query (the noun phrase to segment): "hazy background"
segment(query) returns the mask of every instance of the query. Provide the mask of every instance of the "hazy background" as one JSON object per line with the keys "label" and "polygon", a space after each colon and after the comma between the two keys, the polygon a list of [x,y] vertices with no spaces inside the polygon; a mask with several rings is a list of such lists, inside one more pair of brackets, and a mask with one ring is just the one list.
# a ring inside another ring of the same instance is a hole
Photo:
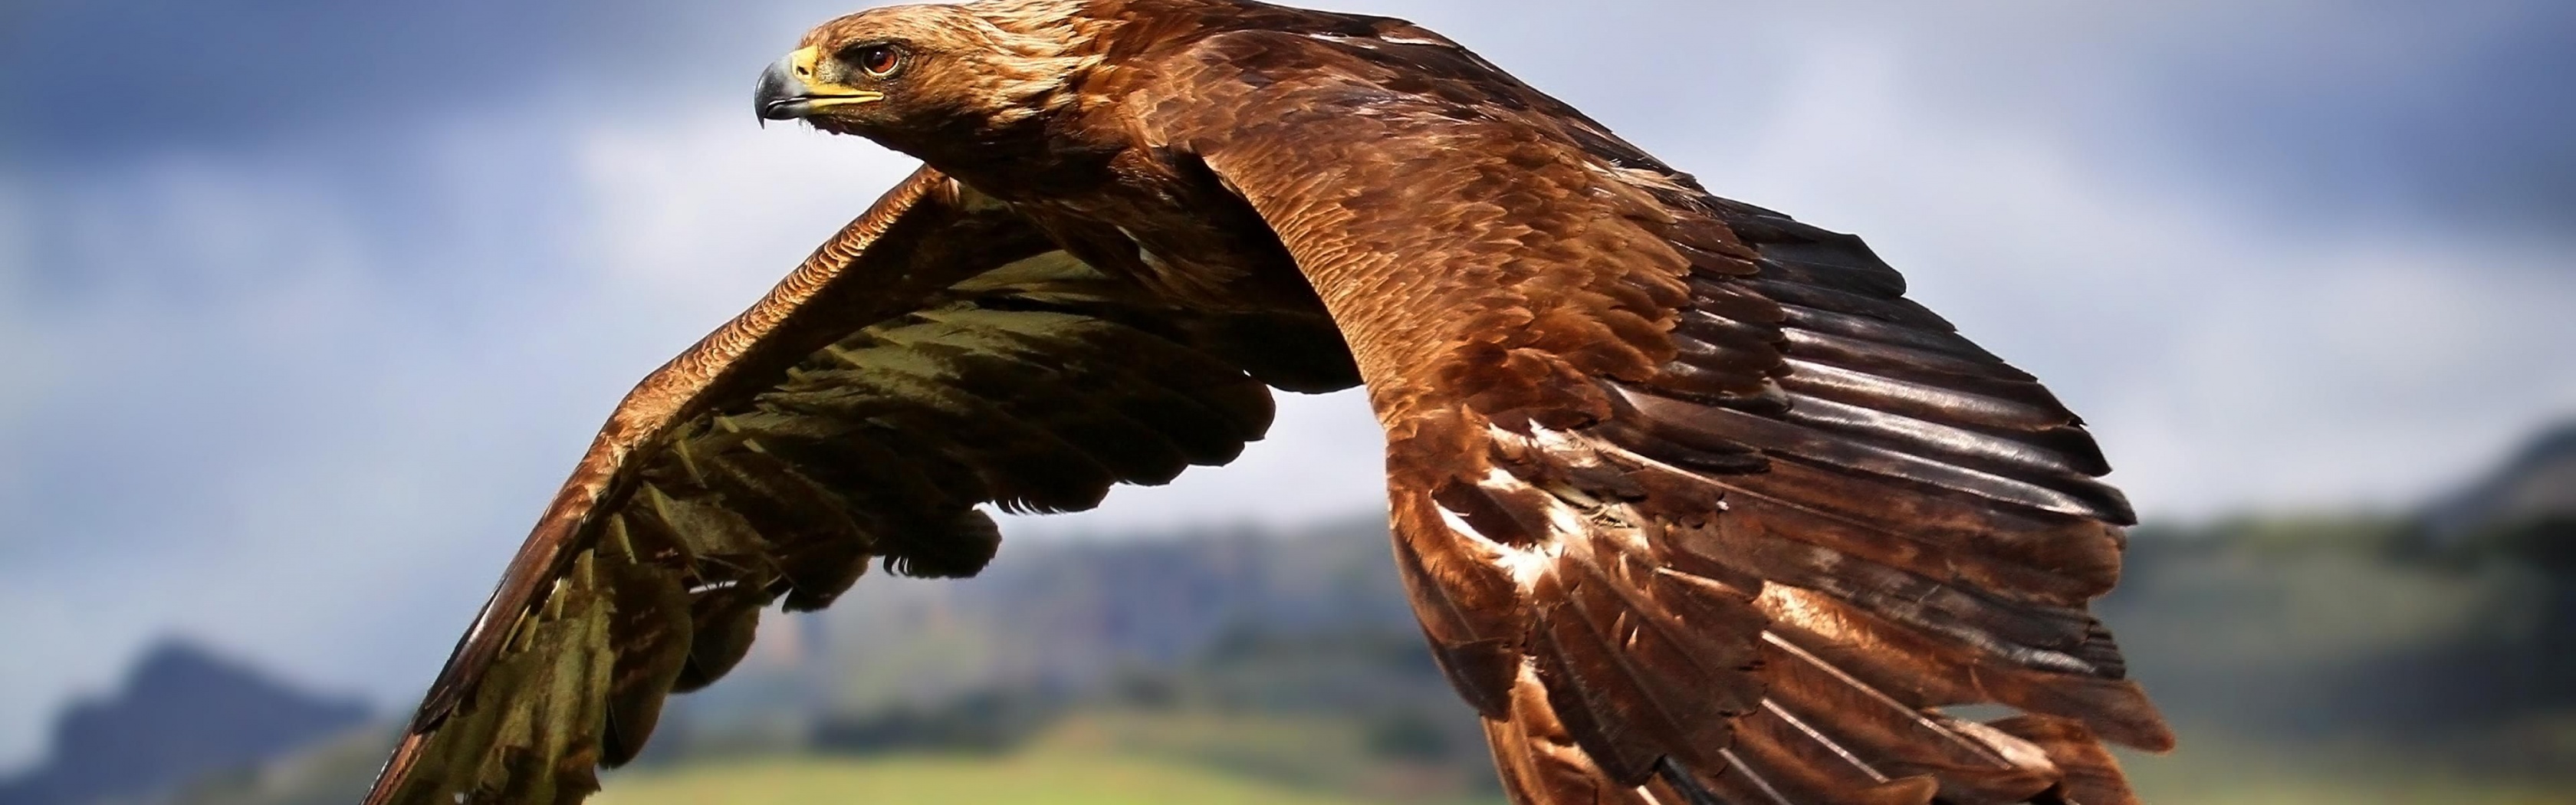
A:
{"label": "hazy background", "polygon": [[[756,71],[846,2],[18,0],[0,6],[0,774],[38,758],[51,714],[75,696],[105,692],[157,637],[178,634],[391,713],[416,695],[593,429],[629,383],[741,307],[911,166],[868,143],[752,121],[747,98]],[[2045,379],[2094,426],[2148,520],[2185,526],[2252,511],[2406,512],[2463,483],[2576,402],[2576,6],[2558,2],[1775,3],[1342,1],[1338,8],[1407,17],[1449,34],[1731,196],[1867,237],[1927,302],[1984,344]],[[1292,529],[1377,508],[1376,435],[1358,398],[1289,399],[1273,435],[1234,466],[1153,490],[1121,490],[1095,514],[1008,523],[1014,546],[1216,523]]]}

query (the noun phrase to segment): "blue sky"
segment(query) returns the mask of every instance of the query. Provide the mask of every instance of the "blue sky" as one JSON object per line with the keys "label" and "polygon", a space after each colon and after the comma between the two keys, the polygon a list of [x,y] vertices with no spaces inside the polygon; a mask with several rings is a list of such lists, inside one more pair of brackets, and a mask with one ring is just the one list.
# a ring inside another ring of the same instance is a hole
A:
{"label": "blue sky", "polygon": [[[751,123],[746,98],[754,73],[842,3],[561,2],[341,3],[328,0],[31,0],[0,11],[0,614],[0,770],[35,756],[45,718],[68,697],[98,691],[153,636],[183,631],[307,681],[397,704],[416,694],[597,422],[632,380],[739,308],[910,166],[868,143]],[[2541,423],[2576,412],[2576,128],[2576,10],[2560,2],[2180,2],[2107,9],[2028,0],[1958,4],[1502,3],[1342,0],[1342,8],[1408,17],[1453,35],[1730,195],[1868,237],[1936,310],[2047,380],[2096,425],[2125,485],[2150,517],[2194,518],[2257,507],[2408,506],[2498,455]],[[1374,433],[1357,398],[1292,399],[1274,436],[1236,466],[1114,496],[1103,512],[1009,526],[1025,540],[1209,522],[1289,522],[1378,506]]]}

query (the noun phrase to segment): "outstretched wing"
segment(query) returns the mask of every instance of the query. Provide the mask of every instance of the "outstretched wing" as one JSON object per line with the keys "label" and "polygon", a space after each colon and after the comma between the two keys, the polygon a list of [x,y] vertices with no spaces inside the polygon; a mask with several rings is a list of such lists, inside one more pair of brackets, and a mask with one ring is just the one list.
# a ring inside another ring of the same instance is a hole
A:
{"label": "outstretched wing", "polygon": [[[1174,152],[1195,156],[1270,223],[1345,331],[1386,429],[1398,559],[1430,643],[1459,690],[1482,714],[1506,784],[1520,803],[2128,802],[2132,798],[2100,739],[2160,750],[2173,740],[2086,605],[2114,585],[2129,507],[2096,477],[2108,471],[2091,438],[2049,392],[1902,296],[1904,281],[1857,240],[1713,196],[1598,125],[1429,32],[1389,19],[1368,34],[1243,31],[1213,35],[1171,55],[1132,103]],[[2018,713],[1980,724],[1943,708],[1999,704]]]}
{"label": "outstretched wing", "polygon": [[1169,306],[1068,256],[1018,216],[925,168],[831,240],[757,305],[643,381],[624,401],[530,537],[434,685],[367,803],[573,802],[597,788],[595,766],[623,764],[640,750],[668,694],[702,687],[730,670],[747,652],[760,609],[781,598],[790,611],[825,607],[879,557],[892,572],[923,576],[972,576],[994,554],[999,536],[980,504],[1014,510],[1071,511],[1094,506],[1114,483],[1164,483],[1191,464],[1223,464],[1264,431],[1273,412],[1267,390],[1234,359],[1259,348],[1217,322]]}

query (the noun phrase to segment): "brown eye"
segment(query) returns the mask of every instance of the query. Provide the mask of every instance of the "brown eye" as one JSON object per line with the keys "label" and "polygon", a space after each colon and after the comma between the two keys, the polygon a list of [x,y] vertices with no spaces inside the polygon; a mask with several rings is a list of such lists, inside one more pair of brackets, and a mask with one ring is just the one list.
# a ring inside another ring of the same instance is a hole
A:
{"label": "brown eye", "polygon": [[854,55],[853,61],[866,73],[871,77],[884,78],[890,75],[899,67],[901,62],[900,55],[892,45],[875,45],[859,49]]}

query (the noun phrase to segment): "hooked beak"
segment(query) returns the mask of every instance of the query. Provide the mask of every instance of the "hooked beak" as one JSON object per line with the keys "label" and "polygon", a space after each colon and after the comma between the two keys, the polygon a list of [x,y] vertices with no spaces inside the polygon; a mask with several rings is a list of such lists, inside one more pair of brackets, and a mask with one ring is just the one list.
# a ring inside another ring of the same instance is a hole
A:
{"label": "hooked beak", "polygon": [[820,53],[815,47],[797,49],[771,65],[762,73],[755,95],[755,111],[760,120],[785,120],[801,118],[836,107],[871,103],[883,100],[885,94],[819,81],[815,76]]}

